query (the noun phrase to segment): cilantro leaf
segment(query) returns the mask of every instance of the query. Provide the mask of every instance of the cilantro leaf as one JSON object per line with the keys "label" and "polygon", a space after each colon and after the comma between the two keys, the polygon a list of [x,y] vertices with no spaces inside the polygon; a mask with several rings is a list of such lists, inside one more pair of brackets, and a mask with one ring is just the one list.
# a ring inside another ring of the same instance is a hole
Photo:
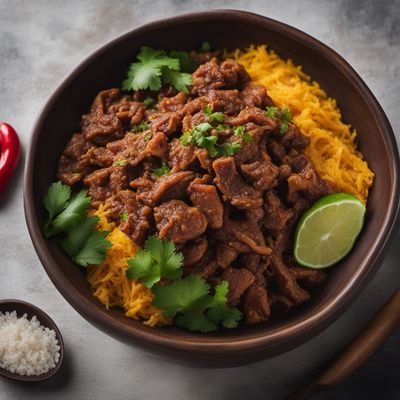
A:
{"label": "cilantro leaf", "polygon": [[131,64],[128,70],[126,79],[122,82],[122,89],[127,91],[134,90],[149,89],[155,91],[160,89],[163,84],[168,83],[175,87],[178,91],[182,91],[188,94],[188,87],[192,82],[191,74],[182,71],[192,72],[191,70],[195,68],[195,61],[190,57],[188,53],[179,51],[171,52],[168,57],[165,51],[153,49],[149,47],[142,47],[137,57],[138,61]]}
{"label": "cilantro leaf", "polygon": [[149,129],[146,121],[145,121],[133,126],[131,130],[131,132],[136,133],[143,132]]}
{"label": "cilantro leaf", "polygon": [[95,216],[89,217],[85,214],[90,203],[90,197],[86,195],[86,191],[83,190],[71,196],[71,188],[58,182],[50,186],[48,192],[42,201],[49,213],[49,219],[44,228],[45,235],[49,237],[61,232],[65,233],[66,237],[61,242],[61,246],[66,253],[78,264],[85,267],[89,264],[99,264],[103,262],[105,258],[105,254],[111,244],[105,237],[109,234],[105,231],[101,232],[95,229],[95,225],[99,221],[99,217]]}
{"label": "cilantro leaf", "polygon": [[47,210],[49,214],[49,219],[46,225],[49,225],[57,214],[58,214],[66,208],[68,204],[68,201],[71,195],[71,191],[70,186],[64,185],[59,181],[49,186],[48,193],[44,196],[43,201],[44,205]]}
{"label": "cilantro leaf", "polygon": [[64,209],[49,225],[45,226],[45,233],[46,237],[52,236],[60,232],[66,232],[74,225],[86,216],[86,211],[90,203],[90,197],[86,196],[86,191],[82,190],[74,195],[70,198],[68,205]]}
{"label": "cilantro leaf", "polygon": [[225,281],[216,287],[214,296],[209,295],[210,285],[202,278],[196,275],[191,275],[185,278],[176,280],[171,284],[155,284],[152,289],[154,295],[153,304],[157,307],[162,309],[165,316],[175,317],[175,323],[179,326],[187,328],[193,331],[209,332],[217,330],[217,324],[222,323],[223,327],[230,328],[236,327],[243,314],[236,308],[232,308],[227,305],[228,283]]}
{"label": "cilantro leaf", "polygon": [[266,115],[271,118],[277,117],[279,112],[279,111],[278,107],[272,106],[270,106],[266,108]]}
{"label": "cilantro leaf", "polygon": [[129,217],[127,212],[125,211],[124,211],[120,214],[120,218],[122,222],[124,222],[128,220],[128,216]]}
{"label": "cilantro leaf", "polygon": [[192,84],[192,79],[191,74],[177,71],[165,68],[166,69],[163,69],[162,75],[163,83],[169,83],[176,88],[179,92],[189,93],[188,86]]}
{"label": "cilantro leaf", "polygon": [[160,280],[160,265],[154,262],[152,258],[151,253],[147,250],[139,250],[135,256],[135,257],[128,260],[128,265],[129,267],[126,271],[126,276],[130,279],[134,280],[141,279],[146,287],[151,287]]}
{"label": "cilantro leaf", "polygon": [[233,129],[235,135],[238,136],[242,136],[244,134],[245,130],[245,126],[241,125],[242,126],[235,126]]}
{"label": "cilantro leaf", "polygon": [[153,174],[159,177],[164,175],[168,173],[170,170],[169,166],[167,164],[163,163],[161,167],[153,170]]}
{"label": "cilantro leaf", "polygon": [[217,325],[211,320],[202,312],[195,311],[192,311],[179,315],[175,320],[176,325],[186,328],[192,331],[199,331],[205,333],[211,332],[217,330]]}
{"label": "cilantro leaf", "polygon": [[286,107],[281,110],[280,119],[281,120],[280,133],[283,134],[287,132],[289,125],[292,119],[292,115],[291,111],[287,108]]}
{"label": "cilantro leaf", "polygon": [[242,146],[238,143],[224,143],[216,145],[217,152],[217,156],[215,157],[229,156],[233,155],[239,151],[240,151],[241,147]]}
{"label": "cilantro leaf", "polygon": [[242,316],[241,312],[236,308],[232,308],[227,305],[227,296],[229,287],[227,281],[223,281],[222,283],[215,287],[215,294],[213,298],[211,308],[207,311],[207,315],[210,319],[216,323],[222,323],[223,326],[227,328],[233,328],[237,326],[238,322]]}
{"label": "cilantro leaf", "polygon": [[253,143],[252,142],[253,138],[249,133],[245,131],[245,126],[241,125],[242,126],[236,126],[233,128],[234,134],[234,135],[242,137],[243,141],[247,144]]}
{"label": "cilantro leaf", "polygon": [[126,79],[122,82],[122,90],[138,90],[142,89],[159,90],[161,87],[161,78],[163,67],[166,67],[171,70],[179,70],[179,59],[168,57],[163,50],[156,50],[145,46],[141,48],[137,58],[139,62],[132,63],[129,68]]}
{"label": "cilantro leaf", "polygon": [[201,312],[210,305],[212,298],[209,294],[210,287],[204,279],[196,275],[192,275],[175,281],[171,284],[167,285],[155,285],[152,290],[155,297],[154,296],[153,304],[157,307],[163,309],[165,315],[174,317],[179,312],[192,311]]}
{"label": "cilantro leaf", "polygon": [[281,111],[281,121],[289,123],[292,119],[292,114],[290,110],[286,107],[283,107]]}
{"label": "cilantro leaf", "polygon": [[174,243],[166,238],[162,240],[155,236],[150,236],[147,240],[143,248],[132,258],[128,260],[128,267],[126,274],[129,279],[141,279],[146,287],[151,287],[162,278],[173,279],[178,279],[182,273],[181,267],[183,262],[183,255],[177,252]]}
{"label": "cilantro leaf", "polygon": [[184,51],[171,51],[169,54],[170,57],[179,59],[181,72],[185,72],[190,73],[194,72],[198,65],[195,59],[192,58],[188,52]]}
{"label": "cilantro leaf", "polygon": [[222,123],[224,120],[224,114],[221,112],[213,112],[212,106],[208,105],[204,107],[203,112],[208,116],[210,120],[213,120],[217,122]]}
{"label": "cilantro leaf", "polygon": [[292,114],[290,110],[286,107],[285,107],[280,110],[276,107],[272,106],[266,108],[266,115],[271,118],[277,118],[280,122],[280,133],[282,134],[286,133],[292,120]]}
{"label": "cilantro leaf", "polygon": [[281,134],[285,134],[287,131],[289,127],[290,126],[286,123],[281,123],[280,128],[280,132]]}
{"label": "cilantro leaf", "polygon": [[215,129],[219,132],[223,132],[227,130],[228,129],[230,129],[230,126],[225,124],[220,124],[216,126]]}
{"label": "cilantro leaf", "polygon": [[99,217],[95,216],[85,218],[81,223],[74,226],[68,231],[68,236],[60,242],[63,249],[77,264],[85,267],[89,264],[99,264],[105,261],[105,254],[108,248],[111,247],[111,242],[105,239],[109,232],[107,231],[99,231],[95,229],[95,226],[99,220]]}

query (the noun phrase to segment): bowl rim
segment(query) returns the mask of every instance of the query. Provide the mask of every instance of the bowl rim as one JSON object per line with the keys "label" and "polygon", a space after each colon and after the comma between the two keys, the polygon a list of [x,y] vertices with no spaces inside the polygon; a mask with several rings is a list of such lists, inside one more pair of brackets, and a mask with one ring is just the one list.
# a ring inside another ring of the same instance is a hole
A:
{"label": "bowl rim", "polygon": [[[226,351],[239,353],[263,349],[283,344],[292,343],[291,348],[295,347],[300,336],[313,335],[319,332],[335,320],[346,305],[355,298],[361,289],[377,270],[397,226],[397,219],[399,208],[399,177],[400,167],[398,149],[392,128],[382,108],[368,87],[354,69],[336,52],[318,40],[294,27],[267,17],[241,10],[218,9],[207,11],[188,13],[147,23],[126,32],[100,46],[86,57],[66,75],[46,101],[35,121],[32,130],[25,168],[24,181],[24,202],[25,218],[32,241],[39,258],[49,277],[58,290],[79,314],[96,326],[102,325],[106,331],[118,333],[119,338],[123,337],[129,340],[135,339],[138,344],[171,352],[202,353],[225,354]],[[261,25],[292,40],[300,42],[326,58],[348,78],[352,80],[356,88],[366,99],[371,112],[384,133],[385,146],[390,158],[391,185],[389,206],[373,245],[355,273],[334,298],[324,304],[318,312],[286,328],[284,336],[281,331],[271,332],[267,335],[260,335],[243,338],[231,338],[203,336],[183,339],[162,335],[158,329],[142,331],[117,321],[110,315],[106,316],[102,313],[77,290],[58,272],[41,231],[33,202],[33,166],[40,133],[53,106],[68,85],[96,58],[120,42],[133,35],[192,21],[217,20],[230,20],[234,18],[255,25]]]}
{"label": "bowl rim", "polygon": [[[63,337],[57,325],[51,317],[44,310],[33,304],[19,299],[5,299],[0,301],[0,306],[9,305],[12,307],[16,305],[25,310],[30,318],[30,314],[35,315],[42,326],[54,330],[56,337],[58,341],[60,357],[54,368],[51,369],[45,373],[38,375],[33,375],[29,376],[16,374],[2,368],[0,368],[0,376],[12,380],[22,382],[41,382],[52,378],[58,373],[62,366],[64,360],[65,348]],[[11,308],[7,311],[11,312],[16,310]]]}

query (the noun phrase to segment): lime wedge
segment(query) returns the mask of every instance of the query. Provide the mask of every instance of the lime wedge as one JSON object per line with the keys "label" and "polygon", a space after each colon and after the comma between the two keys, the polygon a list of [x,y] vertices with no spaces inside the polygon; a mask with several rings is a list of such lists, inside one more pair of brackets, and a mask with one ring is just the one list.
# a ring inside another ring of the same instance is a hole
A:
{"label": "lime wedge", "polygon": [[346,193],[335,193],[321,198],[308,210],[303,214],[298,223],[295,234],[294,249],[294,257],[299,264],[308,267],[317,269],[329,267],[336,263],[347,255],[352,248],[362,228],[366,209],[364,204],[358,198]]}

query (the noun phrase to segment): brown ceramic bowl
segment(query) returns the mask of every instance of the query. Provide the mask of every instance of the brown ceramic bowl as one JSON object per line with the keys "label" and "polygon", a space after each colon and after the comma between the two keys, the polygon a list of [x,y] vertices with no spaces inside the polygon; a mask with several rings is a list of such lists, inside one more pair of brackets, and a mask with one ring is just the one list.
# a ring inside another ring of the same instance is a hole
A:
{"label": "brown ceramic bowl", "polygon": [[[145,348],[157,354],[197,365],[238,365],[258,360],[289,350],[311,338],[330,324],[344,311],[379,268],[394,230],[399,198],[399,157],[393,133],[387,118],[374,96],[351,66],[331,49],[304,33],[285,24],[257,15],[239,11],[217,10],[180,16],[147,24],[122,35],[98,49],[77,66],[53,93],[40,114],[34,126],[26,164],[24,201],[26,218],[32,240],[41,261],[50,278],[67,301],[85,318],[101,330],[124,342]],[[92,296],[85,278],[85,271],[75,266],[62,251],[55,240],[46,240],[41,231],[46,216],[42,204],[42,198],[48,187],[55,179],[57,161],[70,136],[78,130],[81,115],[87,111],[95,95],[102,89],[120,86],[128,65],[142,45],[165,49],[194,49],[207,39],[216,47],[232,49],[258,43],[267,43],[282,57],[291,58],[316,80],[333,97],[337,99],[345,120],[359,131],[359,147],[377,176],[369,199],[365,227],[354,249],[346,259],[331,270],[327,285],[307,304],[281,318],[254,326],[244,326],[234,330],[203,335],[172,327],[149,329],[140,322],[126,318],[120,310],[107,310]]]}
{"label": "brown ceramic bowl", "polygon": [[16,311],[18,317],[22,317],[25,313],[30,320],[34,315],[38,319],[41,325],[50,329],[54,330],[60,347],[60,356],[59,360],[55,366],[47,372],[36,376],[25,376],[12,373],[0,367],[0,376],[16,381],[27,382],[40,382],[52,378],[60,370],[64,357],[64,345],[62,336],[56,324],[44,311],[33,305],[24,301],[12,299],[0,300],[0,311],[1,313]]}

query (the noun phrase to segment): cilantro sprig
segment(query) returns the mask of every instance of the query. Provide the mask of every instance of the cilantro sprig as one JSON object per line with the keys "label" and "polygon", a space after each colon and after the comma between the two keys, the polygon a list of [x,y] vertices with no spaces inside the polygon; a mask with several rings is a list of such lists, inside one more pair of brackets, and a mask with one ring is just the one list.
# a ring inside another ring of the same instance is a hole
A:
{"label": "cilantro sprig", "polygon": [[190,131],[183,134],[180,139],[180,143],[184,146],[191,144],[197,147],[204,148],[207,150],[211,158],[216,158],[224,156],[230,156],[234,154],[239,151],[241,147],[239,143],[227,143],[217,144],[218,137],[213,135],[205,135],[209,130],[213,128],[210,123],[202,123],[194,127]]}
{"label": "cilantro sprig", "polygon": [[275,118],[279,120],[280,122],[280,133],[284,135],[287,131],[292,120],[292,114],[290,110],[286,107],[285,107],[280,110],[279,111],[279,107],[271,106],[266,108],[266,115],[271,118]]}
{"label": "cilantro sprig", "polygon": [[175,317],[175,323],[179,326],[184,327],[193,331],[200,331],[204,333],[217,330],[217,327],[220,322],[226,328],[235,328],[242,316],[240,311],[236,308],[232,308],[227,305],[228,284],[226,281],[215,287],[215,295],[210,294],[211,286],[202,278],[196,275],[192,275],[176,281],[169,285],[158,285],[153,288],[154,297],[153,304],[158,307],[162,308],[165,316]]}
{"label": "cilantro sprig", "polygon": [[161,89],[162,85],[169,83],[179,91],[188,92],[188,87],[192,82],[191,73],[181,72],[181,62],[185,68],[189,68],[187,57],[182,55],[183,52],[173,52],[168,55],[164,50],[157,50],[144,46],[140,50],[137,56],[137,61],[131,64],[127,72],[127,76],[122,85],[122,89],[126,91],[133,90],[149,89],[155,91]]}
{"label": "cilantro sprig", "polygon": [[177,253],[174,243],[166,239],[161,240],[156,236],[150,236],[147,240],[144,246],[135,256],[135,257],[128,260],[128,264],[129,268],[126,270],[126,274],[129,279],[141,279],[146,287],[152,288],[151,287],[162,278],[173,279],[177,279],[181,276],[182,272],[180,268],[183,261],[183,257],[181,253]]}
{"label": "cilantro sprig", "polygon": [[227,328],[235,328],[243,314],[237,309],[227,305],[228,284],[226,280],[214,288],[214,292],[212,296],[210,285],[202,278],[196,275],[191,275],[182,279],[183,255],[177,251],[173,242],[167,239],[160,239],[156,236],[150,236],[146,242],[144,248],[137,253],[134,258],[129,259],[126,274],[129,279],[140,279],[146,287],[150,287],[154,295],[153,304],[163,310],[163,314],[168,317],[174,317],[176,325],[195,331],[208,332],[217,330],[218,323]]}
{"label": "cilantro sprig", "polygon": [[71,194],[70,186],[64,185],[60,182],[56,182],[51,185],[43,199],[43,203],[49,214],[49,218],[44,227],[44,232],[46,237],[50,237],[60,233],[64,233],[65,237],[61,242],[61,247],[77,264],[85,267],[89,264],[99,264],[104,262],[106,251],[112,245],[106,238],[108,231],[99,231],[94,227],[100,219],[96,216],[87,216],[87,209],[90,203],[90,199],[84,190],[74,194]]}

